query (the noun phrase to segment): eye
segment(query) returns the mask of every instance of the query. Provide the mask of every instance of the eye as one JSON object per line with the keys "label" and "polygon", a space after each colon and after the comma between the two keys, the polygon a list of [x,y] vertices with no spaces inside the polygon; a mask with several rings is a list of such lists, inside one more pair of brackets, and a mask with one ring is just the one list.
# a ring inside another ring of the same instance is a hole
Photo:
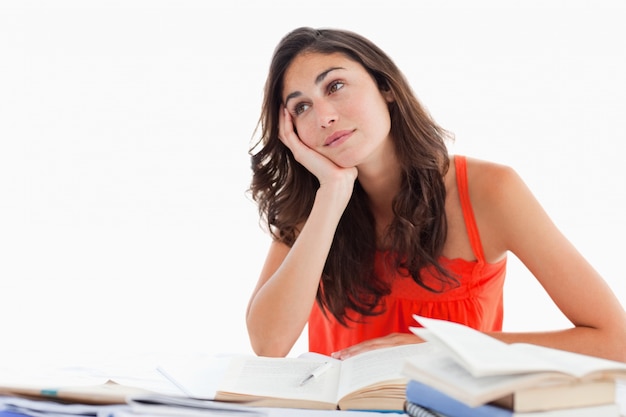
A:
{"label": "eye", "polygon": [[330,94],[334,93],[344,87],[344,83],[341,81],[334,81],[328,85],[328,91]]}
{"label": "eye", "polygon": [[296,115],[300,115],[301,114],[309,108],[309,104],[305,103],[299,103],[295,105],[293,109],[293,113]]}

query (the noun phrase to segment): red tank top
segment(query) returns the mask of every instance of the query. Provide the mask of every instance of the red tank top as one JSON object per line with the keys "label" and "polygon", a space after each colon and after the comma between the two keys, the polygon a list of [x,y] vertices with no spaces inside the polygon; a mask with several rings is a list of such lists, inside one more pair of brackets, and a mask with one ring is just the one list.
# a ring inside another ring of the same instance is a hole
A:
{"label": "red tank top", "polygon": [[[356,320],[348,320],[346,327],[337,322],[331,314],[326,317],[316,302],[311,312],[308,324],[309,351],[328,355],[339,350],[370,339],[385,336],[391,333],[410,333],[409,326],[418,326],[412,316],[413,314],[452,321],[464,324],[481,331],[498,331],[502,330],[503,310],[503,287],[506,268],[506,258],[496,263],[490,264],[485,261],[482,245],[469,198],[465,157],[457,155],[454,159],[458,190],[467,231],[476,260],[472,261],[457,259],[440,258],[441,265],[453,273],[459,281],[458,286],[440,293],[431,292],[418,285],[409,277],[400,273],[391,273],[385,267],[385,252],[377,252],[375,262],[376,271],[382,279],[389,279],[392,284],[390,294],[381,301],[385,313],[374,316],[361,316],[351,311],[347,312],[349,317]],[[434,278],[433,268],[425,268],[422,272],[422,277],[427,281]]]}

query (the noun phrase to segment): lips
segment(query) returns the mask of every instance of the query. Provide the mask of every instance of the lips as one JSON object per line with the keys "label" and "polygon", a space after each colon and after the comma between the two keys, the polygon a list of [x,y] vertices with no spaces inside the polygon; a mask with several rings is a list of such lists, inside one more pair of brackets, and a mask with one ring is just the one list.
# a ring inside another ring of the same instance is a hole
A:
{"label": "lips", "polygon": [[343,131],[339,131],[335,132],[329,136],[328,136],[324,142],[324,146],[334,146],[338,145],[346,140],[350,137],[353,132],[353,130],[341,130]]}

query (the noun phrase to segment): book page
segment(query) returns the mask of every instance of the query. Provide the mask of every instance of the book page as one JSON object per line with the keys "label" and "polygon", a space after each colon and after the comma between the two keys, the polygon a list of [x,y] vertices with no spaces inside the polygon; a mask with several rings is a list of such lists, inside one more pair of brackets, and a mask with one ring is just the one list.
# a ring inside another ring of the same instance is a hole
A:
{"label": "book page", "polygon": [[551,362],[524,351],[511,349],[511,346],[472,328],[458,323],[443,320],[424,318],[414,314],[414,318],[425,328],[411,328],[412,332],[426,340],[440,344],[448,349],[450,355],[462,365],[474,376],[503,375],[542,371],[555,371]]}
{"label": "book page", "polygon": [[300,386],[302,380],[320,365],[320,361],[301,358],[288,358],[246,357],[233,357],[228,369],[218,387],[218,391],[229,392],[258,396],[321,401],[336,404],[339,374],[343,362],[333,361],[330,369],[318,377],[311,380],[306,385]]}
{"label": "book page", "polygon": [[356,390],[382,381],[391,380],[399,380],[406,379],[406,375],[403,374],[403,369],[406,359],[412,356],[419,355],[424,355],[429,356],[436,347],[428,343],[420,343],[416,344],[406,345],[378,349],[356,355],[342,362],[342,374],[340,378],[338,393],[338,399]]}
{"label": "book page", "polygon": [[582,376],[594,371],[607,370],[626,370],[626,364],[607,360],[585,355],[574,354],[569,352],[536,345],[520,344],[507,344],[470,327],[449,321],[426,318],[414,315],[414,318],[425,328],[410,328],[414,333],[421,337],[434,343],[438,343],[447,348],[450,355],[468,370],[475,377],[518,374],[533,372],[559,372],[572,376]]}
{"label": "book page", "polygon": [[526,354],[542,358],[544,360],[550,362],[553,369],[579,378],[592,377],[599,377],[599,374],[605,374],[622,378],[626,378],[626,363],[619,362],[591,356],[535,345],[522,343],[511,344],[511,349]]}

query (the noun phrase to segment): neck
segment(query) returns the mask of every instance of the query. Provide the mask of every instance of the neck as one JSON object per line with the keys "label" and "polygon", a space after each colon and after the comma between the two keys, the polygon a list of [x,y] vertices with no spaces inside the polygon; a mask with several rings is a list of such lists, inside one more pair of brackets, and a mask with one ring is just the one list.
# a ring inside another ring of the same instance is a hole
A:
{"label": "neck", "polygon": [[393,152],[389,152],[390,156],[386,157],[384,162],[376,165],[359,166],[359,170],[358,179],[370,202],[370,207],[376,223],[376,230],[380,245],[386,230],[393,218],[392,201],[400,190],[401,180],[401,171],[400,166]]}

